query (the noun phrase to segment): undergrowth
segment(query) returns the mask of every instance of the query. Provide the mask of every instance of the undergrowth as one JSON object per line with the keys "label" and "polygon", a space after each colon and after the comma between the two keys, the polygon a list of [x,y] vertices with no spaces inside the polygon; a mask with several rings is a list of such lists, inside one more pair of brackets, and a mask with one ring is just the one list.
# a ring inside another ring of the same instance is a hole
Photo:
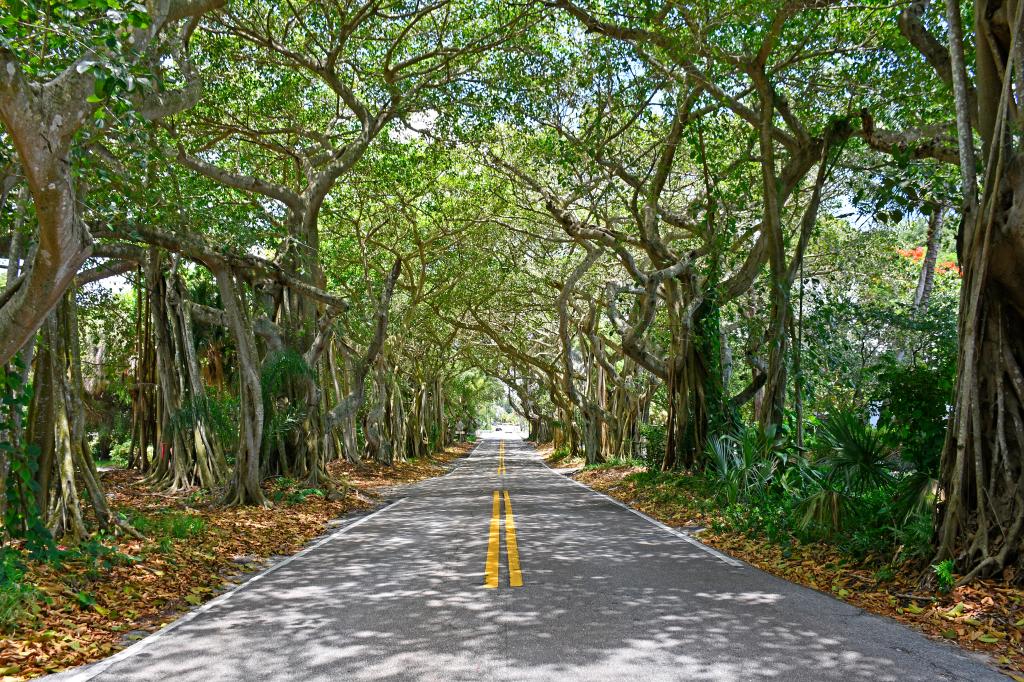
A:
{"label": "undergrowth", "polygon": [[25,579],[24,567],[18,554],[10,550],[4,549],[0,551],[0,632],[11,632],[17,624],[31,621],[38,611],[44,595],[33,585]]}

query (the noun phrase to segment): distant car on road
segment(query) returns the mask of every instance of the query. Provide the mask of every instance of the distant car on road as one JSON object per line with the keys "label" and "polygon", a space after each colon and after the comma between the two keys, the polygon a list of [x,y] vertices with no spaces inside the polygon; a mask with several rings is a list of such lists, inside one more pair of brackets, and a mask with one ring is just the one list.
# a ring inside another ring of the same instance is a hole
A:
{"label": "distant car on road", "polygon": [[500,425],[496,425],[495,427],[495,431],[502,431],[502,426]]}

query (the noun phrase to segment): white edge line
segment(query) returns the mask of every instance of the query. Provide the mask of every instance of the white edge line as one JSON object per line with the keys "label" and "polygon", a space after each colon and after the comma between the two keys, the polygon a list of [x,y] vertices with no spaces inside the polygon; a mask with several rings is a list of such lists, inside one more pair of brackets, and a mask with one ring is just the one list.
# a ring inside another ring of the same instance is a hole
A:
{"label": "white edge line", "polygon": [[603,498],[608,502],[624,509],[636,515],[650,523],[675,536],[729,565],[736,567],[746,567],[745,563],[724,554],[700,542],[687,533],[671,527],[638,510],[633,508],[610,496],[600,492],[569,476],[564,476],[556,472],[542,459],[542,463],[555,475],[581,487],[595,495]]}
{"label": "white edge line", "polygon": [[201,614],[225,602],[236,593],[250,586],[270,574],[388,510],[392,509],[407,498],[402,497],[367,515],[363,516],[333,532],[311,545],[258,573],[239,585],[185,614],[176,620],[108,658],[92,664],[88,664],[86,669],[76,673],[69,672],[67,677],[59,678],[64,682],[86,682],[106,671],[115,664],[138,654],[162,636],[189,622]]}

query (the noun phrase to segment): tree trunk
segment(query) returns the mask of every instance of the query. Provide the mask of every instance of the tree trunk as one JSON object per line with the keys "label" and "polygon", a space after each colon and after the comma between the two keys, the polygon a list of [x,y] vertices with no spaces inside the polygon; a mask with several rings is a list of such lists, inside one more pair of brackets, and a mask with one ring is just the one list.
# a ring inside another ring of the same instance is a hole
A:
{"label": "tree trunk", "polygon": [[1013,139],[1020,126],[1004,99],[1012,72],[1004,67],[1020,68],[1010,49],[1021,20],[1022,4],[1010,5],[1015,16],[1008,16],[1004,7],[990,0],[980,0],[975,5],[978,120],[985,170],[982,201],[978,202],[974,183],[975,153],[970,141],[971,113],[968,102],[959,3],[947,0],[947,16],[964,194],[962,229],[957,244],[963,273],[959,319],[959,358],[953,410],[940,465],[940,500],[936,521],[937,550],[935,561],[954,558],[963,584],[977,577],[993,576],[1012,566],[1021,577],[1024,529],[1024,288],[1019,267],[1024,260],[1024,221],[1019,208],[1024,189],[1019,139]]}
{"label": "tree trunk", "polygon": [[[962,344],[954,409],[939,472],[944,495],[939,507],[937,560],[954,557],[960,570],[967,574],[964,580],[995,575],[1010,564],[1019,566],[1024,535],[1024,429],[1024,298],[991,280],[981,287],[980,299],[973,303],[969,296],[970,275],[965,278],[960,320]],[[1024,259],[1024,249],[1014,257]]]}
{"label": "tree trunk", "polygon": [[255,339],[248,316],[238,292],[237,285],[231,272],[223,267],[217,267],[214,271],[229,327],[235,338],[239,379],[240,419],[240,436],[234,471],[225,498],[227,503],[233,505],[255,504],[268,505],[260,485],[260,458],[264,420],[263,400]]}
{"label": "tree trunk", "polygon": [[944,213],[944,207],[935,207],[930,217],[926,242],[926,251],[916,289],[912,310],[913,314],[927,308],[934,282],[934,276],[938,253],[941,242]]}

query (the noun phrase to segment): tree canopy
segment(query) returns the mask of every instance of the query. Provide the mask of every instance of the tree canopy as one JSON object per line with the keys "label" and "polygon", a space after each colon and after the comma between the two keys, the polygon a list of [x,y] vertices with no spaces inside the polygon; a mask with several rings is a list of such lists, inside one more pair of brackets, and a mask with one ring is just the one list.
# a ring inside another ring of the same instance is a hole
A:
{"label": "tree canopy", "polygon": [[96,530],[137,533],[106,500],[95,461],[117,456],[159,490],[214,490],[225,505],[267,505],[266,479],[284,475],[340,496],[346,488],[329,470],[333,461],[390,463],[429,455],[492,418],[493,403],[504,400],[529,427],[530,438],[595,463],[641,459],[651,469],[720,475],[743,501],[756,481],[791,501],[801,534],[818,537],[885,519],[894,549],[919,528],[916,559],[952,563],[965,582],[1021,567],[1024,532],[1024,325],[1019,117],[1024,97],[1018,3],[746,1],[734,3],[635,0],[275,2],[264,0],[6,0],[0,13],[0,245],[6,266],[0,302],[0,358],[5,364],[0,487],[6,539],[85,538]]}

